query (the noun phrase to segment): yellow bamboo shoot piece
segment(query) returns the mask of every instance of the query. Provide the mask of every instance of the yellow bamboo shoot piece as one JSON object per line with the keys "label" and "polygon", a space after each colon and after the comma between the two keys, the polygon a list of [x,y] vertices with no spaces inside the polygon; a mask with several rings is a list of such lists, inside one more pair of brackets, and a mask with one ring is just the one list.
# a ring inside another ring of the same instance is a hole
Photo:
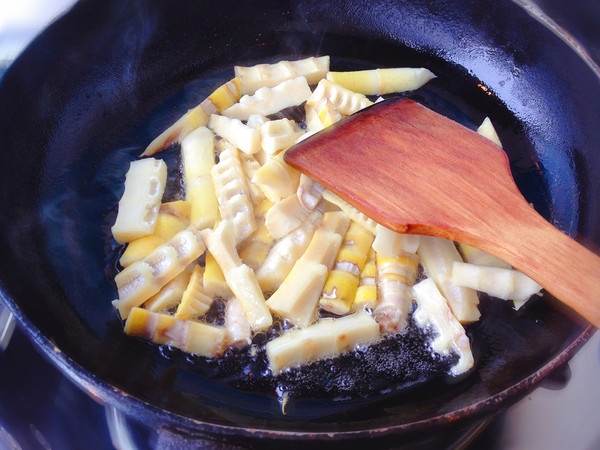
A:
{"label": "yellow bamboo shoot piece", "polygon": [[167,313],[176,308],[181,301],[183,293],[188,285],[194,264],[190,264],[184,271],[162,287],[158,293],[151,297],[144,303],[143,307],[148,310],[154,312]]}
{"label": "yellow bamboo shoot piece", "polygon": [[214,257],[210,252],[207,251],[205,261],[205,270],[203,276],[203,285],[205,290],[210,296],[223,299],[227,299],[233,296],[233,294],[227,284],[222,271]]}
{"label": "yellow bamboo shoot piece", "polygon": [[310,57],[305,59],[292,61],[281,61],[274,64],[261,64],[249,67],[237,66],[234,67],[235,75],[240,81],[243,94],[252,94],[262,87],[266,87],[271,88],[283,82],[300,76],[304,76],[309,84],[316,84],[320,79],[324,78],[329,69],[329,56],[324,56],[320,57]]}
{"label": "yellow bamboo shoot piece", "polygon": [[180,231],[188,227],[190,214],[190,204],[186,201],[176,201],[172,202],[163,203],[160,207],[153,234],[136,239],[132,241],[128,244],[119,261],[122,267],[126,267],[134,262],[144,258],[159,246],[163,244]]}
{"label": "yellow bamboo shoot piece", "polygon": [[359,286],[358,286],[352,307],[353,310],[358,310],[366,308],[375,308],[377,301],[377,293],[376,278],[377,274],[376,267],[376,253],[372,248],[368,250],[367,259],[359,277]]}
{"label": "yellow bamboo shoot piece", "polygon": [[327,98],[323,98],[314,106],[316,115],[324,128],[326,128],[342,119],[342,115],[336,110],[334,104]]}
{"label": "yellow bamboo shoot piece", "polygon": [[420,235],[403,234],[395,232],[378,224],[376,228],[375,238],[373,243],[373,247],[378,254],[383,257],[394,257],[401,252],[415,253],[419,247],[420,239]]}
{"label": "yellow bamboo shoot piece", "polygon": [[298,139],[304,132],[299,129],[294,121],[284,118],[282,119],[266,121],[260,128],[261,140],[261,148],[269,155],[273,155],[282,150],[290,147],[295,144]]}
{"label": "yellow bamboo shoot piece", "polygon": [[213,301],[213,297],[207,293],[203,286],[203,276],[204,270],[200,265],[196,264],[193,270],[187,286],[182,295],[181,301],[175,313],[175,317],[179,319],[195,319],[206,313],[209,309]]}
{"label": "yellow bamboo shoot piece", "polygon": [[141,156],[151,156],[167,147],[175,142],[180,143],[191,132],[197,128],[207,125],[211,114],[219,113],[223,110],[236,103],[241,97],[241,87],[238,79],[234,78],[218,88],[206,99],[196,107],[188,111],[179,119],[150,143]]}
{"label": "yellow bamboo shoot piece", "polygon": [[338,319],[323,319],[309,327],[297,330],[289,330],[281,336],[267,343],[267,355],[271,371],[276,375],[285,369],[307,364],[322,359],[338,356],[361,345],[369,345],[380,339],[379,326],[372,316],[364,312],[360,312]]}
{"label": "yellow bamboo shoot piece", "polygon": [[380,69],[340,72],[329,72],[327,75],[327,80],[340,85],[354,92],[366,95],[382,95],[415,90],[421,87],[436,76],[426,68],[384,68]]}
{"label": "yellow bamboo shoot piece", "polygon": [[403,252],[397,256],[388,258],[377,255],[376,265],[377,269],[377,291],[378,303],[374,311],[375,317],[383,330],[390,332],[403,332],[408,324],[408,317],[410,309],[412,292],[411,288],[416,278],[418,268],[417,255]]}
{"label": "yellow bamboo shoot piece", "polygon": [[229,336],[229,341],[231,345],[251,345],[251,339],[252,329],[244,314],[241,304],[237,298],[233,297],[227,303],[225,310],[224,326],[228,330]]}
{"label": "yellow bamboo shoot piece", "polygon": [[345,235],[341,246],[336,257],[334,268],[329,273],[318,304],[324,309],[335,314],[341,315],[349,313],[358,287],[360,274],[364,267],[368,252],[375,237],[370,232],[355,222],[351,222],[348,230]]}
{"label": "yellow bamboo shoot piece", "polygon": [[113,301],[113,305],[118,309],[122,319],[126,319],[131,309],[142,304],[161,289],[168,282],[184,271],[187,266],[201,255],[205,250],[205,246],[198,232],[194,227],[190,226],[176,235],[170,240],[159,247],[142,260],[135,262],[116,275],[115,280],[118,290],[119,299]]}
{"label": "yellow bamboo shoot piece", "polygon": [[450,308],[457,319],[462,323],[467,323],[476,321],[480,318],[480,313],[478,308],[479,300],[476,291],[470,288],[457,286],[452,283],[452,270],[454,261],[463,262],[454,242],[441,238],[426,236],[422,236],[418,251],[421,261],[427,275],[433,279],[441,292],[448,301]]}
{"label": "yellow bamboo shoot piece", "polygon": [[531,296],[540,292],[542,287],[530,278],[521,272],[516,270],[496,267],[478,265],[454,261],[452,271],[452,282],[457,286],[465,287],[484,292],[494,297],[506,300],[514,300],[520,302],[526,302]]}
{"label": "yellow bamboo shoot piece", "polygon": [[350,115],[374,103],[361,93],[356,93],[337,84],[331,82],[325,79],[322,79],[313,93],[307,100],[307,104],[315,106],[325,98],[334,106],[335,110],[344,115]]}
{"label": "yellow bamboo shoot piece", "polygon": [[259,152],[261,150],[260,133],[260,129],[249,127],[236,118],[232,118],[214,114],[210,116],[208,127],[214,131],[214,133],[222,137],[245,153],[252,154]]}
{"label": "yellow bamboo shoot piece", "polygon": [[251,193],[246,175],[242,166],[237,149],[231,146],[227,146],[221,151],[219,162],[212,168],[211,173],[219,205],[220,214],[223,220],[227,220],[233,223],[236,244],[241,242],[253,233],[256,228],[256,223],[253,208]]}
{"label": "yellow bamboo shoot piece", "polygon": [[343,212],[326,212],[322,223],[315,232],[307,249],[293,267],[289,274],[283,281],[279,287],[267,301],[268,307],[276,314],[301,327],[306,327],[312,323],[317,304],[325,282],[327,274],[331,267],[338,252],[342,239],[349,226],[349,220]]}
{"label": "yellow bamboo shoot piece", "polygon": [[272,245],[273,245],[274,239],[270,234],[265,224],[265,216],[272,204],[269,200],[264,198],[255,209],[257,225],[255,232],[238,246],[239,251],[239,255],[243,262],[254,270],[256,270],[263,264]]}
{"label": "yellow bamboo shoot piece", "polygon": [[113,236],[118,243],[122,244],[153,233],[157,218],[163,193],[165,188],[167,173],[166,164],[161,160],[152,158],[132,161],[126,176],[124,192],[119,202],[118,211],[115,223],[111,229]]}
{"label": "yellow bamboo shoot piece", "polygon": [[328,202],[336,206],[346,213],[347,216],[353,221],[359,223],[363,227],[370,231],[371,233],[376,234],[378,225],[375,221],[371,219],[354,207],[328,189],[324,189],[322,193],[323,198]]}
{"label": "yellow bamboo shoot piece", "polygon": [[300,172],[286,163],[283,158],[284,153],[282,152],[271,158],[254,174],[251,180],[253,184],[257,184],[264,194],[272,203],[276,203],[292,195],[297,191],[300,179]]}
{"label": "yellow bamboo shoot piece", "polygon": [[430,277],[413,286],[413,290],[418,306],[413,315],[415,322],[423,329],[432,328],[436,336],[430,344],[432,350],[438,354],[446,356],[452,353],[458,353],[459,361],[451,367],[450,372],[455,376],[466,372],[474,365],[474,361],[470,346],[470,342],[462,326],[452,313],[445,298],[440,292],[435,283]]}
{"label": "yellow bamboo shoot piece", "polygon": [[302,225],[287,235],[278,240],[271,248],[264,262],[259,268],[256,273],[259,284],[264,292],[273,292],[278,288],[289,273],[296,262],[306,250],[314,234],[316,228],[321,222],[323,218],[323,214],[319,211],[314,211],[302,224]]}
{"label": "yellow bamboo shoot piece", "polygon": [[227,220],[222,220],[214,230],[206,229],[200,232],[210,252],[214,257],[223,272],[226,281],[233,294],[237,297],[241,304],[245,315],[253,330],[261,330],[269,328],[272,323],[272,317],[266,305],[264,297],[253,270],[241,261],[236,249],[233,223]]}
{"label": "yellow bamboo shoot piece", "polygon": [[186,197],[191,206],[190,221],[201,229],[207,227],[213,227],[218,215],[218,203],[211,175],[211,169],[215,166],[214,135],[207,127],[200,127],[189,134],[181,143],[181,148],[183,171],[183,176],[186,192]]}

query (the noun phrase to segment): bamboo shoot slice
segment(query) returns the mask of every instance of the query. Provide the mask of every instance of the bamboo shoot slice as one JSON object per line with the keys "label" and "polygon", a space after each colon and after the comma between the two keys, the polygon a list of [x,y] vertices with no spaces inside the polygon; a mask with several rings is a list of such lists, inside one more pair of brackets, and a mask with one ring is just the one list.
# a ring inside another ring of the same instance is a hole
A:
{"label": "bamboo shoot slice", "polygon": [[185,268],[205,251],[205,246],[195,227],[191,226],[180,232],[167,242],[159,247],[141,261],[137,261],[116,275],[115,280],[118,290],[119,298],[112,303],[118,309],[122,319],[126,319],[131,309],[142,304],[161,289],[167,283],[185,270]]}
{"label": "bamboo shoot slice", "polygon": [[421,87],[436,76],[426,68],[385,68],[380,69],[340,72],[329,72],[327,75],[327,80],[340,85],[354,92],[366,95],[382,95],[415,90]]}
{"label": "bamboo shoot slice", "polygon": [[440,292],[435,283],[430,277],[413,286],[413,290],[418,306],[413,315],[415,321],[423,330],[431,326],[438,334],[430,344],[433,351],[441,355],[448,355],[453,352],[458,354],[459,360],[450,370],[453,375],[458,375],[466,372],[474,365],[474,361],[470,346],[470,342],[462,326],[452,313],[445,298]]}
{"label": "bamboo shoot slice", "polygon": [[206,313],[209,309],[213,301],[213,297],[206,292],[203,286],[203,277],[204,269],[196,263],[190,278],[185,290],[182,295],[181,301],[175,313],[175,317],[179,319],[195,319]]}
{"label": "bamboo shoot slice", "polygon": [[132,161],[126,176],[124,192],[119,202],[118,211],[115,223],[111,229],[113,236],[118,243],[122,244],[153,233],[157,218],[163,193],[165,188],[167,173],[166,165],[163,161],[152,158]]}
{"label": "bamboo shoot slice", "polygon": [[461,323],[467,323],[476,321],[480,318],[480,313],[478,308],[479,300],[476,291],[469,288],[456,286],[452,282],[452,269],[454,261],[463,262],[461,257],[453,242],[446,239],[428,236],[422,236],[420,245],[418,251],[423,266],[426,272],[434,281],[448,302],[453,313]]}
{"label": "bamboo shoot slice", "polygon": [[337,84],[331,82],[325,79],[322,79],[313,93],[307,100],[307,105],[316,106],[324,99],[330,101],[338,112],[344,115],[350,115],[374,103],[362,94],[351,91]]}
{"label": "bamboo shoot slice", "polygon": [[229,341],[231,345],[251,345],[251,339],[252,329],[250,324],[246,318],[241,304],[237,298],[233,297],[227,303],[225,310],[224,326],[228,330],[229,336]]}
{"label": "bamboo shoot slice", "polygon": [[245,95],[234,105],[222,111],[222,115],[233,119],[247,120],[252,114],[260,114],[266,116],[276,113],[286,108],[299,105],[305,102],[312,94],[311,90],[305,77],[301,76],[294,79],[285,81],[272,88],[260,88],[252,95]]}
{"label": "bamboo shoot slice", "polygon": [[312,326],[297,330],[289,330],[281,336],[267,343],[267,353],[270,368],[274,375],[278,375],[284,369],[307,364],[322,359],[338,356],[360,345],[369,345],[380,339],[379,325],[370,315],[364,312],[359,312],[339,319],[322,319]]}
{"label": "bamboo shoot slice", "polygon": [[292,61],[282,61],[272,64],[261,64],[249,67],[237,66],[234,67],[235,75],[240,81],[243,94],[252,94],[261,88],[266,87],[271,88],[283,82],[300,76],[304,76],[309,84],[316,84],[320,79],[324,78],[329,69],[329,56],[324,56],[320,57],[310,57],[305,59]]}

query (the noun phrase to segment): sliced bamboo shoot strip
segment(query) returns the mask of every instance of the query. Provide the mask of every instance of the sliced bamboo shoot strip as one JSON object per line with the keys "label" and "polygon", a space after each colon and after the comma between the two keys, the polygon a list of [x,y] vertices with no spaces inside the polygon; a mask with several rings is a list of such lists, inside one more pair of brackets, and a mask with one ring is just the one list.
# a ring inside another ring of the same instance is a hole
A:
{"label": "sliced bamboo shoot strip", "polygon": [[526,302],[531,296],[540,292],[542,287],[530,278],[516,270],[496,267],[484,266],[454,261],[452,271],[452,282],[457,286],[465,287],[484,292],[492,296],[506,300],[514,300],[518,302]]}
{"label": "sliced bamboo shoot strip", "polygon": [[312,94],[307,100],[307,105],[317,106],[323,99],[328,99],[333,105],[338,112],[344,115],[350,115],[364,108],[373,104],[368,98],[361,94],[353,92],[339,85],[325,79],[321,80]]}
{"label": "sliced bamboo shoot strip", "polygon": [[230,345],[251,345],[251,337],[252,329],[250,324],[245,316],[241,304],[237,298],[233,297],[227,302],[225,310],[224,326],[228,331],[230,338]]}
{"label": "sliced bamboo shoot strip", "polygon": [[358,223],[362,226],[370,231],[371,233],[376,234],[378,224],[367,216],[328,189],[323,189],[322,195],[324,199],[338,207],[347,214],[351,220]]}
{"label": "sliced bamboo shoot strip", "polygon": [[216,134],[222,137],[245,153],[250,154],[255,154],[261,150],[260,135],[260,129],[249,127],[236,118],[230,118],[225,116],[212,114],[210,118],[208,125]]}
{"label": "sliced bamboo shoot strip", "polygon": [[269,232],[274,239],[278,239],[284,236],[300,226],[308,217],[311,211],[303,206],[295,193],[273,205],[267,212],[265,218],[265,224]]}
{"label": "sliced bamboo shoot strip", "polygon": [[283,119],[267,121],[260,127],[261,139],[261,148],[269,155],[273,155],[282,150],[292,146],[304,132],[298,128],[294,121],[284,118]]}
{"label": "sliced bamboo shoot strip", "polygon": [[459,357],[458,361],[450,370],[453,375],[458,375],[467,371],[473,366],[474,362],[469,340],[462,326],[452,313],[445,298],[440,292],[435,283],[430,277],[413,286],[413,290],[418,306],[413,315],[415,321],[422,329],[433,328],[437,335],[430,345],[433,351],[441,355],[448,355],[452,353],[457,353]]}
{"label": "sliced bamboo shoot strip", "polygon": [[292,61],[281,61],[274,64],[261,64],[249,67],[237,66],[234,67],[235,75],[240,81],[243,94],[252,94],[262,87],[266,87],[271,88],[283,82],[303,75],[307,80],[309,84],[316,84],[320,79],[324,78],[329,69],[329,56],[323,56],[321,57],[310,57],[305,59]]}
{"label": "sliced bamboo shoot strip", "polygon": [[355,222],[351,222],[349,228],[344,237],[333,268],[328,275],[319,303],[322,308],[332,313],[340,315],[347,314],[350,310],[355,297],[359,282],[359,277],[365,263],[374,238],[373,234]]}
{"label": "sliced bamboo shoot strip", "polygon": [[143,307],[149,311],[161,313],[167,313],[178,306],[181,301],[184,292],[188,284],[195,263],[189,265],[184,271],[166,284],[158,293],[151,297],[144,303]]}
{"label": "sliced bamboo shoot strip", "polygon": [[199,127],[207,126],[211,114],[218,113],[237,102],[241,96],[241,89],[239,80],[235,78],[216,89],[210,96],[197,106],[187,112],[179,119],[150,143],[141,156],[150,156],[160,151],[175,142],[180,142],[192,131]]}
{"label": "sliced bamboo shoot strip", "polygon": [[251,180],[254,184],[258,185],[265,195],[272,203],[276,203],[292,195],[297,191],[300,179],[300,172],[285,163],[283,159],[283,152],[269,159],[254,175]]}
{"label": "sliced bamboo shoot strip", "polygon": [[404,252],[393,258],[385,258],[378,255],[376,264],[377,268],[377,295],[378,301],[374,314],[382,329],[389,332],[402,332],[406,329],[411,302],[411,288],[416,278],[418,268],[417,255]]}
{"label": "sliced bamboo shoot strip", "polygon": [[324,187],[304,174],[301,174],[300,180],[296,194],[302,205],[307,209],[313,211],[322,198]]}
{"label": "sliced bamboo shoot strip", "polygon": [[305,77],[301,76],[294,79],[285,81],[272,88],[259,88],[253,96],[245,95],[234,105],[223,111],[221,115],[235,119],[246,120],[253,114],[260,114],[266,116],[276,113],[286,108],[299,105],[306,101],[311,95],[311,90]]}
{"label": "sliced bamboo shoot strip", "polygon": [[175,313],[175,317],[179,319],[195,319],[206,313],[209,309],[213,301],[213,297],[207,293],[203,286],[203,276],[204,270],[200,265],[196,264],[185,290],[182,295],[181,301]]}
{"label": "sliced bamboo shoot strip", "polygon": [[312,212],[302,225],[287,235],[278,240],[270,250],[264,262],[259,268],[256,273],[257,278],[262,289],[266,292],[273,292],[278,288],[289,273],[296,262],[306,250],[314,234],[316,228],[321,222],[324,215],[318,210]]}
{"label": "sliced bamboo shoot strip", "polygon": [[354,301],[352,305],[352,310],[358,310],[366,308],[375,308],[377,301],[377,293],[376,278],[377,274],[376,267],[376,256],[375,252],[371,247],[367,255],[367,259],[359,277],[359,285],[357,289]]}
{"label": "sliced bamboo shoot strip", "polygon": [[186,201],[177,201],[164,203],[160,207],[153,234],[139,238],[129,242],[119,261],[122,267],[126,267],[134,262],[142,259],[158,247],[166,242],[179,232],[188,227],[190,220],[190,204]]}
{"label": "sliced bamboo shoot strip", "polygon": [[354,92],[366,95],[382,95],[415,90],[421,87],[436,76],[426,68],[385,68],[381,69],[341,72],[329,72],[327,75],[327,80],[340,85]]}
{"label": "sliced bamboo shoot strip", "polygon": [[210,296],[223,299],[227,299],[233,296],[233,294],[228,286],[222,271],[214,257],[210,252],[207,251],[205,261],[205,269],[203,277],[203,287]]}
{"label": "sliced bamboo shoot strip", "polygon": [[266,347],[270,368],[274,375],[278,375],[284,369],[307,364],[318,360],[336,356],[349,351],[360,345],[369,345],[380,339],[379,326],[373,318],[365,312],[360,312],[338,319],[322,319],[312,326],[299,330],[289,330],[281,336],[269,342]]}
{"label": "sliced bamboo shoot strip", "polygon": [[343,212],[329,212],[324,215],[323,222],[315,232],[307,249],[302,256],[294,265],[288,276],[284,279],[279,287],[267,301],[267,305],[273,312],[299,326],[306,327],[312,323],[317,304],[328,272],[332,266],[342,241],[342,237],[347,231],[349,224],[349,220]]}
{"label": "sliced bamboo shoot strip", "polygon": [[391,230],[378,224],[376,227],[376,232],[373,247],[378,254],[383,257],[394,257],[403,251],[410,253],[415,253],[419,247],[420,239],[420,235],[411,235],[398,233]]}
{"label": "sliced bamboo shoot strip", "polygon": [[475,290],[468,288],[455,286],[452,282],[452,269],[454,261],[463,262],[461,257],[453,241],[437,237],[422,236],[418,252],[423,266],[426,272],[434,281],[448,302],[451,309],[456,318],[462,323],[467,323],[476,321],[480,318],[480,313],[478,308],[479,300]]}
{"label": "sliced bamboo shoot strip", "polygon": [[463,259],[466,262],[472,264],[510,269],[512,268],[509,264],[503,261],[499,258],[484,251],[463,243],[459,243],[458,246]]}
{"label": "sliced bamboo shoot strip", "polygon": [[190,221],[201,229],[207,227],[213,227],[218,215],[218,202],[211,176],[211,171],[215,164],[214,139],[213,133],[207,127],[200,127],[188,135],[181,143],[181,150],[183,169],[183,175],[186,191],[186,197],[191,205]]}
{"label": "sliced bamboo shoot strip", "polygon": [[185,270],[188,265],[199,257],[205,250],[205,246],[195,227],[191,226],[176,235],[166,243],[159,247],[142,260],[132,264],[116,275],[115,280],[118,290],[119,299],[113,301],[113,305],[118,309],[122,319],[126,319],[131,309],[142,304],[161,289],[167,283]]}
{"label": "sliced bamboo shoot strip", "polygon": [[502,147],[502,144],[496,131],[489,117],[486,117],[480,126],[478,127],[477,132],[481,135],[487,138],[494,143],[500,147]]}
{"label": "sliced bamboo shoot strip", "polygon": [[233,294],[237,297],[241,304],[245,315],[253,330],[264,330],[272,325],[272,317],[265,303],[264,297],[253,270],[241,261],[237,252],[234,234],[234,227],[232,222],[223,219],[215,230],[205,229],[200,232],[210,252],[214,257],[222,270],[226,281]]}
{"label": "sliced bamboo shoot strip", "polygon": [[118,243],[122,244],[153,233],[167,177],[167,168],[164,161],[152,158],[132,161],[126,176],[124,192],[119,202],[118,211],[115,223],[111,229],[113,236]]}
{"label": "sliced bamboo shoot strip", "polygon": [[253,233],[256,228],[256,223],[253,208],[251,193],[246,175],[241,164],[238,151],[235,147],[230,146],[227,146],[221,151],[219,163],[215,165],[211,171],[212,178],[219,204],[219,209],[222,219],[233,222],[236,244],[241,242]]}

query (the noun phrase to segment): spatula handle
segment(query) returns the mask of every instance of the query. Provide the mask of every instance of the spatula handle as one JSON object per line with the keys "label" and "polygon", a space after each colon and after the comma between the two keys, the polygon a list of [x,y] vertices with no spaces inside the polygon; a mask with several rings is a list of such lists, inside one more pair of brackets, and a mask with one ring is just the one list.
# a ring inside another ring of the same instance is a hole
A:
{"label": "spatula handle", "polygon": [[[480,248],[487,247],[487,251],[500,257],[533,279],[559,300],[570,307],[596,327],[600,329],[600,257],[553,226],[527,205],[529,212],[520,214],[518,220],[504,220],[502,233],[485,243],[481,243]],[[527,213],[527,218],[522,217]]]}

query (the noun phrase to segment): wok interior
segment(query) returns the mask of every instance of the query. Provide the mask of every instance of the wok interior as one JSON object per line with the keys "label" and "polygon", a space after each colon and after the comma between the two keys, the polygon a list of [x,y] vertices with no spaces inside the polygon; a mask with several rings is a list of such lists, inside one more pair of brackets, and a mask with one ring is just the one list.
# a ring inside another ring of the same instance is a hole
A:
{"label": "wok interior", "polygon": [[[599,242],[597,197],[599,157],[594,145],[599,142],[597,78],[568,46],[511,2],[426,1],[404,2],[269,2],[238,4],[204,4],[114,0],[82,3],[40,37],[6,75],[0,90],[0,133],[4,138],[1,181],[3,200],[0,274],[4,291],[21,321],[47,353],[63,367],[94,385],[97,394],[141,414],[155,410],[112,390],[111,385],[155,407],[178,414],[167,419],[193,427],[205,427],[180,416],[219,425],[297,431],[352,431],[396,427],[401,429],[435,416],[438,424],[455,416],[493,411],[494,397],[507,402],[514,401],[568,355],[563,350],[576,346],[587,331],[579,320],[567,320],[553,298],[537,299],[516,314],[509,304],[482,298],[482,321],[469,328],[478,367],[470,376],[453,380],[443,377],[385,395],[335,402],[309,398],[292,402],[283,416],[277,396],[236,390],[224,382],[199,376],[186,361],[164,358],[156,346],[125,336],[110,302],[117,296],[113,281],[117,256],[110,234],[129,161],[137,157],[150,140],[232,75],[231,67],[322,54],[332,55],[332,67],[425,66],[439,77],[410,97],[473,128],[490,115],[509,155],[518,186],[541,213],[566,232],[583,237],[590,246]],[[173,150],[164,157],[176,158]]]}

